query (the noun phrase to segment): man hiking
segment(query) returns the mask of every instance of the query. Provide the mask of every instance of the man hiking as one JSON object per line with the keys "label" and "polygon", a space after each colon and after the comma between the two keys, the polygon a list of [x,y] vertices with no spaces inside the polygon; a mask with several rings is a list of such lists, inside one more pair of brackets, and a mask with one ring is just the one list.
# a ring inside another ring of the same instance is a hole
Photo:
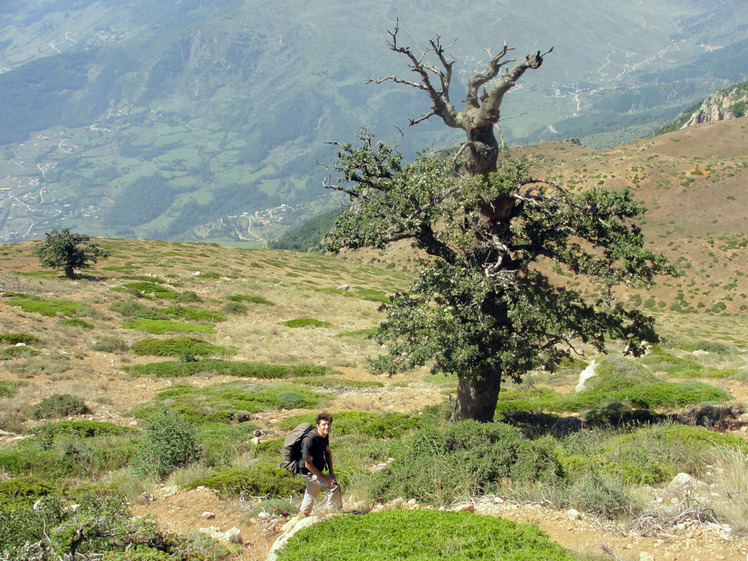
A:
{"label": "man hiking", "polygon": [[[340,487],[335,478],[331,449],[329,443],[329,435],[332,427],[333,419],[331,414],[324,412],[317,415],[316,420],[316,426],[304,436],[301,448],[301,458],[299,462],[299,472],[306,480],[306,490],[301,504],[299,517],[302,518],[310,515],[317,497],[322,490],[327,491],[327,507],[331,510],[342,510],[342,495]],[[323,474],[326,466],[329,475]]]}

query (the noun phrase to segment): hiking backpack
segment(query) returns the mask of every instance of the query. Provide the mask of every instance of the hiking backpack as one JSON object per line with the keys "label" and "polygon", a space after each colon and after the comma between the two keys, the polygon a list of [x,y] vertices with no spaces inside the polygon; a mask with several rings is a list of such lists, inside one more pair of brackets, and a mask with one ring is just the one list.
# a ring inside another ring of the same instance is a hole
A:
{"label": "hiking backpack", "polygon": [[282,459],[278,466],[284,468],[294,475],[299,474],[299,468],[298,463],[301,458],[301,447],[303,439],[314,427],[310,422],[303,422],[298,425],[285,437],[281,453]]}

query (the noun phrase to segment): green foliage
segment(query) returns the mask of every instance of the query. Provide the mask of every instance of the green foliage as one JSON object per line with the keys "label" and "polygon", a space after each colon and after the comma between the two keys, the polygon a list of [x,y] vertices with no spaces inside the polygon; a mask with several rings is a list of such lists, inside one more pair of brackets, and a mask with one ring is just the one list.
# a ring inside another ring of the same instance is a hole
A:
{"label": "green foliage", "polygon": [[226,355],[235,354],[235,350],[229,349],[215,345],[202,340],[189,337],[176,337],[178,338],[160,339],[149,338],[131,344],[131,348],[137,355],[165,356],[172,356],[177,357],[186,352],[188,352],[196,356]]}
{"label": "green foliage", "polygon": [[271,496],[275,497],[286,496],[303,492],[305,485],[303,478],[290,478],[286,470],[273,466],[258,464],[251,470],[235,469],[229,469],[207,478],[191,482],[188,487],[204,486],[218,491],[220,495],[225,496],[239,497],[244,491],[252,496]]}
{"label": "green foliage", "polygon": [[[334,413],[333,431],[336,436],[358,434],[373,438],[401,438],[423,428],[433,426],[435,422],[433,418],[427,415],[416,415],[401,413],[378,413],[351,411],[342,411]],[[309,420],[308,416],[301,415],[289,418],[284,420],[283,427],[289,430],[301,422]]]}
{"label": "green foliage", "polygon": [[0,511],[4,511],[13,510],[21,506],[31,506],[38,498],[55,494],[57,490],[54,486],[45,481],[33,476],[23,476],[0,482]]}
{"label": "green foliage", "polygon": [[84,305],[79,303],[61,299],[52,299],[46,300],[39,298],[28,297],[30,298],[15,298],[6,302],[9,306],[16,306],[30,313],[38,313],[44,316],[49,317],[61,316],[65,317],[74,316],[83,311],[89,309]]}
{"label": "green foliage", "polygon": [[179,377],[206,374],[225,375],[241,377],[268,379],[306,377],[314,377],[329,373],[333,370],[329,367],[310,365],[278,365],[256,362],[240,362],[215,359],[205,359],[188,363],[171,361],[125,366],[125,370],[134,376],[147,377]]}
{"label": "green foliage", "polygon": [[23,333],[0,333],[0,343],[12,345],[23,344],[28,345],[39,342],[39,338],[34,335]]}
{"label": "green foliage", "polygon": [[291,409],[296,407],[300,405],[303,401],[303,397],[295,391],[289,390],[277,392],[276,397],[278,402],[283,408],[287,409]]}
{"label": "green foliage", "polygon": [[93,323],[83,320],[79,318],[63,318],[58,322],[62,325],[67,326],[79,327],[83,329],[90,330],[94,329],[96,327]]}
{"label": "green foliage", "polygon": [[177,332],[188,333],[215,333],[215,329],[206,325],[181,322],[177,322],[170,320],[139,319],[135,321],[126,321],[122,323],[122,328],[139,330],[152,334],[161,334]]}
{"label": "green foliage", "polygon": [[318,404],[320,399],[317,395],[307,390],[295,386],[253,383],[243,381],[218,384],[202,388],[196,388],[189,386],[175,386],[158,394],[153,403],[138,406],[132,412],[135,416],[150,417],[164,409],[177,414],[189,422],[201,424],[211,422],[228,424],[250,420],[252,413],[276,410],[283,406],[277,395],[291,390],[302,398],[297,404],[300,407],[311,408]]}
{"label": "green foliage", "polygon": [[171,473],[174,469],[186,466],[198,459],[200,455],[200,450],[197,444],[197,434],[192,424],[181,419],[163,410],[160,414],[154,415],[146,419],[143,424],[145,435],[139,447],[138,454],[134,467],[138,471],[150,476],[161,478]]}
{"label": "green foliage", "polygon": [[35,419],[56,418],[75,415],[83,415],[91,412],[82,398],[68,394],[54,394],[38,402],[31,410],[31,416]]}
{"label": "green foliage", "polygon": [[573,561],[574,557],[564,551],[562,547],[548,539],[535,525],[523,525],[503,519],[464,512],[425,510],[394,510],[360,516],[348,514],[331,518],[300,531],[290,538],[278,555],[278,561],[299,561],[311,559],[345,559],[351,561],[389,561],[395,559],[406,559],[417,561],[440,559],[459,561],[501,559],[507,561]]}
{"label": "green foliage", "polygon": [[32,475],[52,484],[56,482],[64,482],[72,478],[95,477],[109,471],[121,469],[128,465],[135,454],[135,433],[130,429],[109,424],[81,421],[48,424],[35,428],[36,438],[19,441],[14,445],[0,449],[0,468],[11,475]]}
{"label": "green foliage", "polygon": [[34,559],[38,561],[53,561],[58,559],[80,557],[124,561],[196,561],[207,558],[218,559],[220,552],[214,548],[207,549],[184,538],[171,537],[159,529],[151,518],[132,518],[124,497],[98,494],[80,498],[77,508],[71,508],[67,502],[57,496],[43,498],[35,508],[24,507],[9,511],[0,511],[0,543],[4,549],[0,553],[4,559]]}
{"label": "green foliage", "polygon": [[542,439],[534,441],[523,440],[519,430],[501,423],[483,424],[470,420],[465,420],[441,429],[426,428],[407,440],[396,452],[395,461],[375,476],[378,498],[410,497],[427,504],[446,505],[459,496],[478,495],[498,490],[505,478],[525,482],[553,482],[562,474],[551,439]]}
{"label": "green foliage", "polygon": [[55,230],[45,233],[45,239],[38,245],[34,251],[42,266],[55,269],[62,268],[68,278],[77,278],[75,270],[88,268],[99,260],[108,257],[108,251],[94,243],[90,243],[90,237],[84,234],[72,233],[68,227],[59,231]]}
{"label": "green foliage", "polygon": [[86,420],[79,421],[64,421],[42,425],[37,432],[38,438],[43,442],[50,442],[55,438],[62,435],[72,436],[76,436],[80,438],[90,438],[112,436],[130,435],[134,433],[134,429],[110,423]]}
{"label": "green foliage", "polygon": [[25,386],[27,382],[15,381],[0,380],[0,397],[13,397],[16,393],[20,387]]}
{"label": "green foliage", "polygon": [[108,335],[104,335],[99,339],[95,341],[92,348],[97,351],[110,353],[125,352],[129,350],[129,345],[122,339],[118,337]]}
{"label": "green foliage", "polygon": [[135,282],[123,284],[119,289],[130,293],[137,297],[147,296],[151,296],[158,299],[175,300],[179,298],[179,293],[172,289],[152,281],[142,281],[138,282]]}
{"label": "green foliage", "polygon": [[231,295],[227,297],[227,300],[240,303],[242,302],[274,306],[274,303],[260,296],[256,296],[244,295],[240,294],[238,295]]}
{"label": "green foliage", "polygon": [[[640,289],[651,285],[656,275],[676,273],[663,257],[647,249],[640,229],[631,223],[644,212],[628,191],[618,192],[598,188],[574,194],[529,180],[529,166],[524,160],[502,159],[496,172],[478,175],[455,174],[452,160],[422,155],[412,164],[402,164],[402,155],[382,143],[374,145],[371,136],[362,135],[363,146],[341,145],[336,168],[352,202],[328,236],[327,249],[382,247],[399,239],[410,239],[433,257],[407,292],[395,294],[383,308],[388,315],[374,336],[388,351],[371,362],[375,370],[390,373],[430,364],[433,372],[457,373],[466,383],[455,405],[455,418],[472,417],[490,421],[496,397],[474,385],[499,374],[519,380],[528,371],[539,368],[555,369],[569,354],[570,337],[578,337],[602,352],[609,338],[629,341],[636,353],[642,340],[656,341],[652,319],[622,305],[590,300],[567,285],[556,285],[533,265],[541,255],[573,276],[591,278],[609,288],[620,283]],[[491,404],[478,406],[475,394]]]}
{"label": "green foliage", "polygon": [[310,318],[298,318],[291,320],[281,322],[281,324],[287,327],[293,328],[316,327],[330,327],[332,324],[326,321],[323,321]]}

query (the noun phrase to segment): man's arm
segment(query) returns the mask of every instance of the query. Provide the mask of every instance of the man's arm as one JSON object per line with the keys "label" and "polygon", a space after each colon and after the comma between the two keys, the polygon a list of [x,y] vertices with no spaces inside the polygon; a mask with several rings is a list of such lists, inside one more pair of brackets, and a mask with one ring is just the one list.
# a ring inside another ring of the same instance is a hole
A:
{"label": "man's arm", "polygon": [[326,461],[328,468],[330,479],[331,481],[336,479],[335,478],[333,464],[332,453],[329,444],[325,447],[325,453]]}
{"label": "man's arm", "polygon": [[332,474],[332,468],[330,469],[331,475],[327,476],[325,475],[319,470],[314,465],[312,456],[307,456],[304,460],[305,468],[311,473],[327,483],[329,485],[335,477]]}

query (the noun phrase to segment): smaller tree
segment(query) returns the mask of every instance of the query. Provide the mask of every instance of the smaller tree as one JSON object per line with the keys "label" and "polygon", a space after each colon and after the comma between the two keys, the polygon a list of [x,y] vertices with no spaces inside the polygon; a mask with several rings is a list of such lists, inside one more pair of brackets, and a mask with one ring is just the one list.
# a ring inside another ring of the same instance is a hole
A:
{"label": "smaller tree", "polygon": [[99,260],[109,256],[108,251],[91,242],[88,235],[71,232],[69,228],[64,228],[60,231],[56,230],[45,233],[46,237],[34,251],[42,266],[56,269],[63,268],[66,276],[72,279],[76,278],[76,270],[88,268]]}

